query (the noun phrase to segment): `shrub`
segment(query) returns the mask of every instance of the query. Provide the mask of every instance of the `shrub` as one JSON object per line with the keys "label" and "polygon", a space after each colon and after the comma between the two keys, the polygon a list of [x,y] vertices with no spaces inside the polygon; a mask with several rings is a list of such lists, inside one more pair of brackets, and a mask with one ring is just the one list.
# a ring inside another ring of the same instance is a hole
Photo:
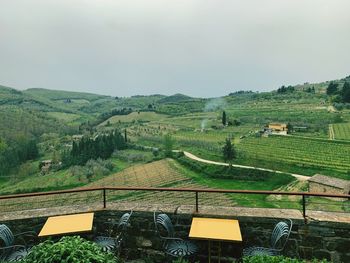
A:
{"label": "shrub", "polygon": [[21,262],[26,263],[38,262],[55,263],[65,262],[76,263],[117,263],[121,261],[112,254],[108,254],[103,252],[97,245],[78,236],[69,236],[65,237],[62,237],[59,241],[55,243],[52,241],[48,240],[34,247],[33,248],[31,253]]}
{"label": "shrub", "polygon": [[301,259],[290,258],[282,256],[249,256],[243,258],[243,263],[308,263],[306,262],[313,263],[328,263],[328,261],[323,259],[324,260],[320,260],[314,259],[310,261],[301,260]]}
{"label": "shrub", "polygon": [[[190,261],[186,259],[184,259],[180,257],[180,258],[177,259],[172,261],[172,263],[190,263]],[[199,263],[197,261],[194,263]]]}

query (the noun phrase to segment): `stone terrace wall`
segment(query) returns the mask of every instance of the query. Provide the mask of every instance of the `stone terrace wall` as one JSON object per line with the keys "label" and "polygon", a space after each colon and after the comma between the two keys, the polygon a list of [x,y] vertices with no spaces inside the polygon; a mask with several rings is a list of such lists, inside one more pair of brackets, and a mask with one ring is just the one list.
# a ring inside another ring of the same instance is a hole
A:
{"label": "stone terrace wall", "polygon": [[[285,255],[293,257],[299,257],[308,259],[313,257],[320,258],[325,258],[334,262],[350,262],[350,239],[349,235],[350,231],[350,223],[325,222],[317,221],[310,221],[305,224],[302,218],[293,218],[293,227],[291,235],[284,252]],[[130,221],[131,223],[127,233],[128,239],[123,254],[129,258],[144,258],[148,257],[157,258],[159,262],[166,262],[163,254],[161,250],[161,245],[154,231],[153,214],[154,208],[150,208],[143,210],[135,210]],[[251,215],[237,216],[230,215],[230,213],[220,214],[219,218],[234,218],[239,220],[243,239],[243,247],[255,245],[264,246],[268,246],[272,229],[279,219],[266,216],[254,216],[254,210]],[[179,237],[187,238],[193,214],[190,210],[180,208],[174,216],[174,208],[164,208],[164,211],[168,213],[176,224],[177,233]],[[39,231],[46,219],[46,216],[26,219],[2,221],[0,223],[6,223],[15,233],[23,231],[34,230]],[[120,207],[121,211],[115,210],[103,210],[95,212],[94,227],[96,232],[104,232],[104,223],[110,221],[112,218],[117,219],[129,209]],[[226,259],[221,262],[232,262],[232,257],[238,249],[234,244],[224,242],[222,244],[223,250],[222,254]],[[200,256],[201,262],[207,262],[207,242],[203,241],[198,241],[201,249]],[[218,217],[211,212],[205,212],[205,209],[201,209],[201,213],[195,216],[210,217]]]}

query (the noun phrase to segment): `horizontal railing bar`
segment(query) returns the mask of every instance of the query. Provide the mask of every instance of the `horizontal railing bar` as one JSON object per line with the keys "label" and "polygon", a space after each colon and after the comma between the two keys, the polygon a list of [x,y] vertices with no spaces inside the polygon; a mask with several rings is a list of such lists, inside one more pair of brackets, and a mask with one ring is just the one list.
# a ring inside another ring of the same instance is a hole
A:
{"label": "horizontal railing bar", "polygon": [[106,188],[100,187],[96,187],[98,188],[82,188],[66,190],[49,191],[45,192],[29,193],[18,194],[10,195],[6,195],[0,196],[0,200],[5,199],[10,199],[27,197],[31,197],[42,196],[59,194],[72,193],[76,193],[94,191],[101,191]]}
{"label": "horizontal railing bar", "polygon": [[21,198],[28,197],[33,197],[51,195],[73,193],[87,192],[96,191],[110,190],[119,191],[158,191],[181,192],[203,192],[208,193],[245,194],[258,194],[279,195],[302,196],[330,197],[335,198],[350,198],[350,195],[342,194],[311,193],[309,192],[284,192],[276,191],[254,190],[238,190],[216,189],[190,188],[162,188],[140,187],[96,187],[94,188],[82,188],[66,190],[50,191],[46,192],[30,193],[0,196],[0,200],[9,199]]}

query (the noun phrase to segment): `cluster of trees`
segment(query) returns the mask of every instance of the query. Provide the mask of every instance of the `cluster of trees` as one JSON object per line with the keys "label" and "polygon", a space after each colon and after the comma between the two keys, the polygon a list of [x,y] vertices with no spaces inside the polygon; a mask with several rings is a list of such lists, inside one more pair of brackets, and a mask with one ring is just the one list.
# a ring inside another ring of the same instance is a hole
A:
{"label": "cluster of trees", "polygon": [[98,116],[97,124],[98,123],[102,122],[108,119],[113,116],[118,115],[127,115],[133,112],[132,108],[125,108],[125,107],[121,109],[114,109],[108,112],[105,112]]}
{"label": "cluster of trees", "polygon": [[283,84],[283,86],[277,89],[277,93],[291,93],[295,91],[295,88],[292,86],[284,86]]}
{"label": "cluster of trees", "polygon": [[126,149],[126,144],[125,139],[119,131],[116,130],[107,134],[99,135],[95,138],[90,138],[84,137],[78,142],[73,142],[73,147],[69,154],[64,153],[62,157],[62,161],[64,166],[75,165],[84,165],[88,160],[101,158],[106,159],[110,157],[115,149]]}
{"label": "cluster of trees", "polygon": [[330,82],[329,84],[326,91],[327,95],[334,96],[334,101],[337,102],[350,103],[350,82],[346,81],[340,89],[339,84],[340,83]]}
{"label": "cluster of trees", "polygon": [[[91,134],[95,132],[96,132],[96,130],[95,126],[99,124],[113,116],[118,115],[127,115],[133,112],[133,109],[131,108],[125,108],[125,107],[121,109],[114,109],[110,111],[106,112],[103,113],[98,116],[97,119],[91,122],[90,121],[84,122],[79,125],[79,132],[87,131]],[[107,123],[107,125],[108,127],[110,123]]]}
{"label": "cluster of trees", "polygon": [[251,90],[246,91],[244,90],[238,90],[240,91],[236,91],[228,94],[228,96],[232,96],[244,94],[248,94],[255,93]]}
{"label": "cluster of trees", "polygon": [[222,116],[222,123],[225,127],[226,125],[231,126],[239,126],[241,124],[240,120],[235,119],[233,120],[228,120],[227,115],[225,111],[223,111]]}
{"label": "cluster of trees", "polygon": [[19,166],[26,161],[34,159],[38,157],[38,150],[37,145],[35,140],[23,138],[17,141],[13,141],[7,144],[5,141],[0,139],[0,175],[6,175],[11,169]]}
{"label": "cluster of trees", "polygon": [[315,93],[315,88],[313,87],[309,87],[304,90],[304,91],[308,93]]}
{"label": "cluster of trees", "polygon": [[86,181],[91,182],[93,178],[104,176],[109,174],[114,168],[114,164],[109,160],[103,160],[100,158],[96,159],[98,160],[88,160],[84,166],[75,165],[70,167],[69,170],[70,174],[78,179],[79,183],[80,182]]}

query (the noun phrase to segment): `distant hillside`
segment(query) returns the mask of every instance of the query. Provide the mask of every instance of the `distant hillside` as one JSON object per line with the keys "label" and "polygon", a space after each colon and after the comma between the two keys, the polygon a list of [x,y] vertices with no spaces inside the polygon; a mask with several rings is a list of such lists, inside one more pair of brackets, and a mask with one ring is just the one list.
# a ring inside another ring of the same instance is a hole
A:
{"label": "distant hillside", "polygon": [[0,85],[0,105],[7,104],[16,104],[20,103],[24,100],[24,96],[21,92],[11,88],[3,86]]}
{"label": "distant hillside", "polygon": [[71,129],[63,123],[54,118],[49,116],[46,112],[57,111],[62,111],[66,109],[60,107],[48,99],[34,96],[5,86],[0,86],[0,118],[1,122],[0,129],[0,138],[11,141],[16,140],[21,136],[37,137],[44,133],[53,132],[69,132]]}
{"label": "distant hillside", "polygon": [[195,99],[186,95],[180,94],[175,94],[170,96],[169,96],[159,100],[158,103],[174,103],[187,101]]}
{"label": "distant hillside", "polygon": [[90,93],[80,92],[75,92],[59,90],[53,90],[38,88],[32,88],[24,91],[22,92],[24,93],[47,98],[48,99],[55,100],[76,99],[84,99],[90,101],[94,101],[99,99],[106,98],[110,97],[111,96],[99,95]]}
{"label": "distant hillside", "polygon": [[346,77],[338,80],[333,80],[317,83],[309,83],[307,82],[303,84],[296,85],[294,86],[297,90],[304,91],[305,91],[310,88],[314,88],[316,93],[326,93],[326,90],[330,82],[334,82],[339,84],[339,86],[342,86],[345,82],[346,81],[350,81],[350,75]]}

